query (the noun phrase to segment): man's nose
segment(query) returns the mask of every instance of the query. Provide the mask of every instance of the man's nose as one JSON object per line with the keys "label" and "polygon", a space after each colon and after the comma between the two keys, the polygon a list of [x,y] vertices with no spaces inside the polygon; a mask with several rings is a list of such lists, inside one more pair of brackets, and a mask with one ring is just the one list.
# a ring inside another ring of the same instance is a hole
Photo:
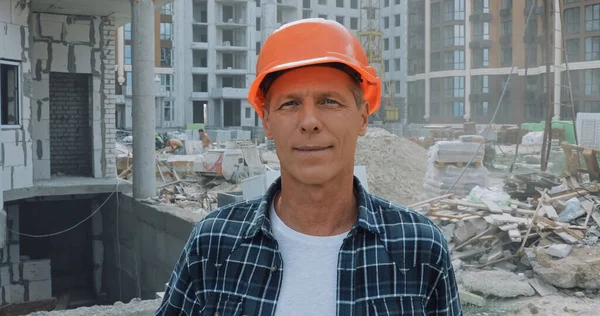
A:
{"label": "man's nose", "polygon": [[322,124],[319,115],[319,110],[316,103],[311,100],[306,100],[300,108],[299,118],[300,122],[300,126],[303,133],[312,132],[319,132],[322,128]]}

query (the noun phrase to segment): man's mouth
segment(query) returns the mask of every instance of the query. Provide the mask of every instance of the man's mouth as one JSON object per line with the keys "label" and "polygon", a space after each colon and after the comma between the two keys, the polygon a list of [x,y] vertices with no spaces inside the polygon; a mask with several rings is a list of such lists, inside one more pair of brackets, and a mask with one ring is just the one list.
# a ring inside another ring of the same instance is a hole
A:
{"label": "man's mouth", "polygon": [[302,152],[312,152],[321,151],[329,149],[330,149],[334,146],[319,146],[311,145],[308,145],[304,146],[299,146],[292,148],[295,150]]}

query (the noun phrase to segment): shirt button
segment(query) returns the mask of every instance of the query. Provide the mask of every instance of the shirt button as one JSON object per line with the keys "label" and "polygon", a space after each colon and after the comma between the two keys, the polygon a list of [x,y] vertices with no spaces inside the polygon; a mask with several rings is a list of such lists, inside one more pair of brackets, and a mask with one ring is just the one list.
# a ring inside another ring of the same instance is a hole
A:
{"label": "shirt button", "polygon": [[278,266],[276,265],[274,265],[271,267],[271,271],[274,272],[278,270]]}

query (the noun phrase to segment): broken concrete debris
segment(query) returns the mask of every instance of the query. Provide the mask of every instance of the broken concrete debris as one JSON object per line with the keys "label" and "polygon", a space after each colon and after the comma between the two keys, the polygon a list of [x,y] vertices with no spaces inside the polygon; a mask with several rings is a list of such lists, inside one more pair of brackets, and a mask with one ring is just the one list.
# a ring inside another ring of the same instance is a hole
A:
{"label": "broken concrete debris", "polygon": [[574,177],[559,178],[551,174],[530,171],[506,177],[504,185],[487,188],[475,185],[468,194],[449,194],[432,197],[425,201],[411,205],[413,209],[427,216],[439,226],[448,242],[453,259],[453,267],[465,298],[475,301],[477,306],[483,303],[473,298],[490,296],[504,298],[535,295],[545,296],[557,293],[557,289],[600,289],[600,220],[598,186],[595,181],[579,184]]}

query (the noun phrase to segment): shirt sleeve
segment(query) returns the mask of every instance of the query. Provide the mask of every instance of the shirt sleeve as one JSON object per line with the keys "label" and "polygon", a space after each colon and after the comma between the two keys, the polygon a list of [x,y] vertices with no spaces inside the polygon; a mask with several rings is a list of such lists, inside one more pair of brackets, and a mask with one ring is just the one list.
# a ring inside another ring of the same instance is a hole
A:
{"label": "shirt sleeve", "polygon": [[199,287],[203,284],[197,276],[202,275],[202,264],[196,259],[201,257],[198,253],[198,241],[196,237],[196,229],[194,229],[178,261],[175,266],[169,281],[161,304],[158,310],[156,311],[155,316],[160,316],[183,315],[190,316],[199,314],[199,311],[203,308],[204,300],[197,299],[196,293],[202,290]]}
{"label": "shirt sleeve", "polygon": [[462,309],[460,301],[458,287],[449,252],[445,240],[444,241],[442,257],[440,263],[436,281],[430,289],[427,304],[426,306],[428,315],[443,316],[462,316]]}

